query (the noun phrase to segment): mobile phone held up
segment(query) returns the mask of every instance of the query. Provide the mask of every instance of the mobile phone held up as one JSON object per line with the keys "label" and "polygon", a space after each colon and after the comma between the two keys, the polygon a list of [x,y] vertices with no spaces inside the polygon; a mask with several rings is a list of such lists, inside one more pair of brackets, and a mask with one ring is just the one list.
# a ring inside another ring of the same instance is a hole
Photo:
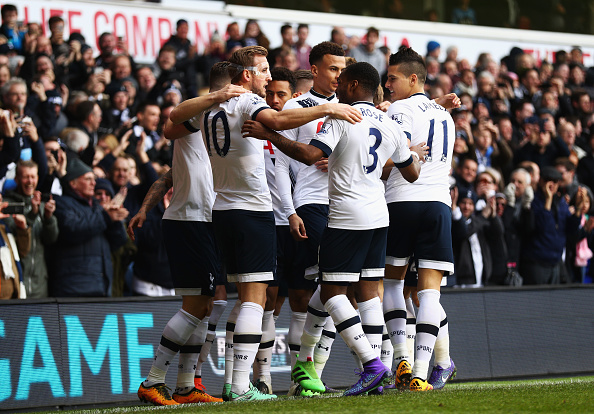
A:
{"label": "mobile phone held up", "polygon": [[24,214],[25,207],[25,203],[23,202],[8,202],[7,206],[3,208],[1,212],[4,214]]}

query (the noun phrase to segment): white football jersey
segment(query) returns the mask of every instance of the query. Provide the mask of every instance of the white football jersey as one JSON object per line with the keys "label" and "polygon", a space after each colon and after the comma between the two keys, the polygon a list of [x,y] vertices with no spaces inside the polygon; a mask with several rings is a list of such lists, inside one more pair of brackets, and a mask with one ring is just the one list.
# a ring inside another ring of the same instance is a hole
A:
{"label": "white football jersey", "polygon": [[284,215],[279,192],[276,182],[275,173],[275,164],[279,150],[269,141],[263,141],[264,145],[264,154],[265,160],[266,176],[269,188],[271,194],[272,204],[275,219],[275,223],[277,226],[289,224],[288,218]]}
{"label": "white football jersey", "polygon": [[260,111],[269,108],[264,99],[253,93],[245,93],[239,96],[211,107],[197,118],[190,120],[191,126],[201,129],[205,146],[211,162],[214,186],[214,190],[216,194],[213,210],[223,210],[240,209],[254,211],[272,211],[271,197],[266,178],[263,144],[261,140],[249,137],[243,138],[241,128],[246,120],[255,118]]}
{"label": "white football jersey", "polygon": [[211,222],[214,197],[212,173],[208,155],[204,146],[201,132],[196,132],[174,141],[173,148],[173,154],[172,171],[174,192],[169,206],[165,211],[163,218],[171,220],[184,221],[198,221]]}
{"label": "white football jersey", "polygon": [[386,199],[387,203],[403,201],[439,201],[451,206],[451,199],[449,189],[449,179],[455,135],[455,127],[452,117],[446,109],[430,100],[423,93],[417,93],[408,98],[394,102],[389,108],[387,113],[389,117],[398,123],[413,146],[425,141],[429,147],[429,152],[422,164],[419,178],[413,184],[406,181],[397,169],[393,169],[388,179],[386,189]]}
{"label": "white football jersey", "polygon": [[384,196],[384,186],[381,180],[383,167],[390,157],[398,167],[404,167],[413,162],[406,138],[398,126],[383,112],[375,108],[371,102],[358,102],[351,104],[363,113],[363,122],[352,124],[343,120],[329,119],[323,124],[322,128],[310,144],[322,149],[329,157],[329,186],[328,190],[330,202],[328,227],[355,230],[363,230],[387,227],[389,223],[387,206]]}
{"label": "white football jersey", "polygon": [[[277,182],[286,218],[294,213],[296,208],[306,204],[328,204],[328,174],[319,170],[314,165],[310,166],[300,163],[295,163],[295,187],[291,197],[288,167],[291,159],[283,155],[277,156],[276,170]],[[282,110],[312,107],[328,103],[338,103],[336,96],[327,97],[312,90],[298,97],[287,101]],[[311,141],[324,123],[324,117],[310,122],[297,128],[278,132],[287,138],[307,145]]]}

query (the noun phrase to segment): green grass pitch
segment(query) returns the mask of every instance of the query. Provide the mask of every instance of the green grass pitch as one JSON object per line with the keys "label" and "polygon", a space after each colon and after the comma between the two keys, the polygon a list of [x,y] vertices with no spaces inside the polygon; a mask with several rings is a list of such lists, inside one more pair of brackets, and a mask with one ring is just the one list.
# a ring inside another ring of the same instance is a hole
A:
{"label": "green grass pitch", "polygon": [[79,411],[72,411],[68,413],[93,414],[139,413],[146,412],[199,413],[284,414],[301,413],[324,414],[328,413],[347,414],[406,413],[579,413],[594,412],[594,377],[572,377],[574,378],[486,382],[450,383],[442,390],[420,393],[388,391],[382,396],[333,397],[296,398],[280,397],[276,401],[182,405],[173,408],[144,405]]}

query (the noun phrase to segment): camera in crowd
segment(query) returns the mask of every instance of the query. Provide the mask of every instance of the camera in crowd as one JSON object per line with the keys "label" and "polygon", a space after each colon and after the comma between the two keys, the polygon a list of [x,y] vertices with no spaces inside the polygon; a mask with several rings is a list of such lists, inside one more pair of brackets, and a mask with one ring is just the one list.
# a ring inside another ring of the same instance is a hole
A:
{"label": "camera in crowd", "polygon": [[24,214],[25,210],[25,203],[23,202],[8,202],[8,205],[2,209],[2,213],[5,214]]}

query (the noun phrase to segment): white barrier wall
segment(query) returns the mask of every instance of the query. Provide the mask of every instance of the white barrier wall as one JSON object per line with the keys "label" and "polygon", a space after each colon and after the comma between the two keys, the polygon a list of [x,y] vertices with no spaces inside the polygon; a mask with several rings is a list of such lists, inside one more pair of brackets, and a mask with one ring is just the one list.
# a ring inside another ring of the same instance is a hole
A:
{"label": "white barrier wall", "polygon": [[[230,5],[215,1],[202,1],[166,0],[161,4],[134,2],[107,2],[52,0],[13,1],[19,11],[19,21],[45,22],[53,15],[62,15],[66,23],[65,37],[74,32],[81,32],[91,46],[97,49],[96,39],[102,32],[111,32],[126,39],[130,53],[140,62],[152,62],[159,48],[175,30],[176,20],[183,18],[189,21],[190,29],[189,37],[197,44],[199,54],[203,51],[214,31],[224,34],[227,24],[237,20],[243,28],[247,19],[258,19],[263,32],[270,38],[272,48],[281,44],[280,27],[286,22],[297,24],[303,22],[310,24],[310,45],[329,39],[332,26],[337,25],[344,27],[347,35],[364,36],[366,27],[375,26],[380,30],[380,42],[396,50],[404,40],[417,51],[424,54],[428,40],[436,40],[442,45],[442,59],[448,46],[459,46],[459,57],[468,59],[473,65],[480,53],[490,52],[496,60],[506,56],[512,47],[517,46],[534,55],[539,60],[554,61],[554,52],[563,49],[568,51],[574,44],[583,47],[586,66],[594,66],[594,36],[460,25],[359,16],[342,15]],[[49,31],[46,24],[44,30]]]}

